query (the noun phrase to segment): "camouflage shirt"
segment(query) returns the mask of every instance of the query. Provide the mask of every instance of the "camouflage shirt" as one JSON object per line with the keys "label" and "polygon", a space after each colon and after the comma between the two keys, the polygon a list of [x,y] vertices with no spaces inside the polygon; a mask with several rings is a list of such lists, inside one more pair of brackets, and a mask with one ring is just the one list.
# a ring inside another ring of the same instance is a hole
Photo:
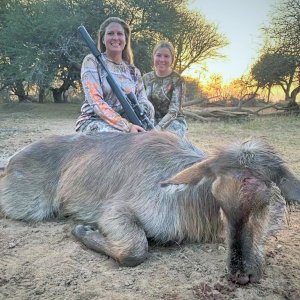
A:
{"label": "camouflage shirt", "polygon": [[183,79],[176,71],[172,71],[172,73],[165,77],[159,77],[152,71],[144,75],[143,78],[147,96],[153,105],[155,109],[155,119],[159,126],[163,128],[167,126],[170,121],[177,119],[183,119],[184,115],[182,109],[182,104],[185,100],[185,89],[186,91],[185,83]]}
{"label": "camouflage shirt", "polygon": [[[76,125],[76,131],[79,131],[80,126],[87,120],[101,119],[118,130],[128,132],[130,127],[129,122],[123,114],[123,108],[106,79],[106,73],[91,53],[84,58],[81,70],[81,80],[85,96],[85,100],[81,108],[81,114],[77,120]],[[131,92],[135,93],[138,101],[145,110],[150,115],[150,119],[154,119],[154,110],[153,106],[147,98],[140,71],[134,66],[123,62],[121,64],[117,64],[107,58],[104,53],[102,57],[108,68],[115,78],[120,84],[125,93]]]}

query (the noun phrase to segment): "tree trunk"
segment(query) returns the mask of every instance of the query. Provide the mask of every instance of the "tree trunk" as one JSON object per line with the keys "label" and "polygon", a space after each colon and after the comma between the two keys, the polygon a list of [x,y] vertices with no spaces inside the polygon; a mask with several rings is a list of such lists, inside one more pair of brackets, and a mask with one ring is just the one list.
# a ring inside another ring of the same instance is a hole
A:
{"label": "tree trunk", "polygon": [[51,88],[52,94],[53,94],[53,98],[55,103],[61,103],[63,102],[62,99],[63,90],[61,86],[60,88]]}
{"label": "tree trunk", "polygon": [[38,99],[39,103],[43,103],[44,102],[45,94],[45,88],[44,87],[40,87],[39,92]]}
{"label": "tree trunk", "polygon": [[67,95],[65,95],[65,92],[69,89],[72,84],[73,80],[71,76],[66,76],[68,77],[64,80],[62,85],[58,88],[51,88],[51,90],[53,94],[53,98],[55,103],[67,103]]}
{"label": "tree trunk", "polygon": [[13,89],[14,94],[18,97],[19,102],[23,102],[27,100],[28,98],[28,97],[25,92],[25,90],[23,84],[21,80],[19,80],[15,82]]}
{"label": "tree trunk", "polygon": [[290,84],[287,83],[286,86],[282,83],[278,84],[280,85],[284,93],[285,97],[285,101],[289,101],[290,88]]}
{"label": "tree trunk", "polygon": [[291,108],[299,108],[299,106],[296,102],[296,99],[297,95],[300,91],[300,86],[296,87],[291,93],[291,97],[289,99],[288,107]]}
{"label": "tree trunk", "polygon": [[268,103],[270,103],[271,87],[269,85],[268,89],[267,102]]}
{"label": "tree trunk", "polygon": [[289,101],[290,97],[289,95],[289,91],[286,90],[284,91],[285,95],[285,101]]}

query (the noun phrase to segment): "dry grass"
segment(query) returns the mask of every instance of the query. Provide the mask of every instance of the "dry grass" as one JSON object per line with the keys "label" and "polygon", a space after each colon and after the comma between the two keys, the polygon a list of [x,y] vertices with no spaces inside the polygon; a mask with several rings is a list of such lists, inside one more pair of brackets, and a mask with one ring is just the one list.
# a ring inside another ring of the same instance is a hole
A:
{"label": "dry grass", "polygon": [[[285,160],[290,167],[300,176],[300,116],[265,116],[246,120],[233,121],[235,120],[203,123],[194,121],[188,119],[189,130],[188,137],[200,148],[208,152],[212,151],[218,147],[237,141],[247,139],[251,137],[266,139]],[[66,134],[74,132],[75,121],[80,112],[80,104],[56,104],[52,103],[44,104],[30,104],[2,104],[0,107],[0,124],[2,131],[9,130],[15,133],[10,137],[15,140],[20,135],[22,138],[22,132],[19,132],[20,124],[23,124],[23,130],[27,132],[38,132],[38,137],[47,136],[51,134]],[[15,126],[10,121],[15,118]],[[2,144],[1,133],[0,129],[0,145]],[[34,134],[32,140],[34,140]]]}
{"label": "dry grass", "polygon": [[238,121],[224,121],[207,123],[189,122],[189,138],[196,143],[197,146],[209,152],[217,147],[241,140],[247,139],[251,137],[256,138],[261,138],[266,139],[285,160],[288,165],[300,176],[300,117],[292,116],[271,116],[269,117],[259,117],[248,120]]}

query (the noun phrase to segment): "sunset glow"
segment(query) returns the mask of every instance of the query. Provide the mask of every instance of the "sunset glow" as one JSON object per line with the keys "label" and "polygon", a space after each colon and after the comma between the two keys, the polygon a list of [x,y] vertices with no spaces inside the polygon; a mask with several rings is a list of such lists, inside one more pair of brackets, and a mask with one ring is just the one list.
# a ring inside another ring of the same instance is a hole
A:
{"label": "sunset glow", "polygon": [[252,64],[257,58],[262,41],[260,28],[264,25],[268,25],[269,16],[273,6],[277,0],[225,0],[212,0],[208,1],[200,0],[191,0],[189,6],[192,9],[198,10],[204,15],[209,22],[215,23],[218,27],[219,31],[227,37],[229,41],[229,45],[220,52],[227,57],[224,59],[219,59],[209,60],[205,62],[205,66],[194,66],[183,74],[200,79],[204,83],[211,75],[216,73],[222,75],[224,82],[226,83],[236,78],[238,78],[249,70]]}

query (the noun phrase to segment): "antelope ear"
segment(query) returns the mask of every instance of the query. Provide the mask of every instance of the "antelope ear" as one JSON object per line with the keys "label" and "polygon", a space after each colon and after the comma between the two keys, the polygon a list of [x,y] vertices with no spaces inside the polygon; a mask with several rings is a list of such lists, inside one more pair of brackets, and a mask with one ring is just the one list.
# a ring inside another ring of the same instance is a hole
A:
{"label": "antelope ear", "polygon": [[210,164],[212,161],[212,159],[207,159],[203,161],[202,161],[191,166],[178,173],[174,176],[171,178],[161,182],[161,186],[165,186],[173,184],[173,185],[186,184],[197,184],[203,177],[208,176],[212,176],[213,174],[210,168]]}

